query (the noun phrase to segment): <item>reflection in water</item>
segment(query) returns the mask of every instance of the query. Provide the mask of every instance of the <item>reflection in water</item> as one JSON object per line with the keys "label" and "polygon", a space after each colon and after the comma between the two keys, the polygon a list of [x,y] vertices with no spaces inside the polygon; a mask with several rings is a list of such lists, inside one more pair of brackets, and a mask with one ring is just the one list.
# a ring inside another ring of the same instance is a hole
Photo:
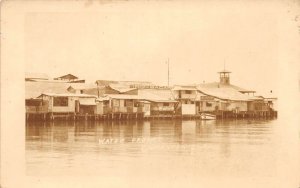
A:
{"label": "reflection in water", "polygon": [[272,176],[275,170],[274,164],[276,160],[274,153],[274,148],[276,120],[258,120],[208,121],[154,120],[152,121],[138,121],[100,122],[87,121],[77,122],[31,122],[26,125],[26,151],[27,173],[31,175],[72,175],[76,174],[85,175],[96,174],[116,175],[120,176],[129,174],[137,171],[146,176],[152,176],[154,171],[164,172],[172,172],[184,175],[193,174],[205,176],[210,175],[227,176]]}

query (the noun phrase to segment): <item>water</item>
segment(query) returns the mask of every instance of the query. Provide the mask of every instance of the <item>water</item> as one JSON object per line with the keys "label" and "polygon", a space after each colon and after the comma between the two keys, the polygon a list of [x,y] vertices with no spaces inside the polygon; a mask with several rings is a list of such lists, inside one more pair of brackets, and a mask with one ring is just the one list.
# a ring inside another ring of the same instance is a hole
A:
{"label": "water", "polygon": [[275,176],[277,159],[276,154],[276,134],[278,126],[277,120],[237,120],[215,121],[190,121],[154,120],[156,121],[132,122],[48,122],[32,122],[26,124],[26,171],[29,176],[90,176],[113,177],[159,177],[168,175],[170,179],[178,177],[269,177]]}

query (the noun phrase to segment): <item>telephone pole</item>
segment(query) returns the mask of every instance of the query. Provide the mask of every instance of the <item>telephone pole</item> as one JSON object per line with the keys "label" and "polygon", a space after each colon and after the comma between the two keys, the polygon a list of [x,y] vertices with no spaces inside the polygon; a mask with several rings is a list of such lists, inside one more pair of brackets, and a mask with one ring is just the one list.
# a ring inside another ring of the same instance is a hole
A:
{"label": "telephone pole", "polygon": [[169,86],[169,57],[167,61],[168,67],[168,88]]}

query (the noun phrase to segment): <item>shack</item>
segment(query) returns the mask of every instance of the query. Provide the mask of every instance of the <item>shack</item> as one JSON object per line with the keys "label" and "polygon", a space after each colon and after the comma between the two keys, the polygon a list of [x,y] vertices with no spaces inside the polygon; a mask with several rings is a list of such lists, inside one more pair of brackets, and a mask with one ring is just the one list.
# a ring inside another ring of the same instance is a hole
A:
{"label": "shack", "polygon": [[150,115],[152,116],[165,115],[175,115],[176,109],[178,105],[178,101],[175,100],[171,89],[167,88],[163,88],[165,89],[139,89],[139,94],[140,98],[146,101],[150,102]]}
{"label": "shack", "polygon": [[47,101],[48,105],[48,112],[55,113],[94,113],[96,104],[95,102],[96,96],[84,94],[63,93],[58,94],[56,93],[42,93],[38,98],[38,99],[42,99],[43,101]]}
{"label": "shack", "polygon": [[[96,99],[96,114],[101,115],[107,115],[111,118],[115,119],[115,118],[120,119],[127,118],[125,119],[142,117],[145,115],[143,114],[148,114],[146,109],[150,110],[150,105],[147,101],[143,101],[138,95],[122,94],[109,94],[102,97],[100,97]],[[149,107],[147,108],[147,104]]]}

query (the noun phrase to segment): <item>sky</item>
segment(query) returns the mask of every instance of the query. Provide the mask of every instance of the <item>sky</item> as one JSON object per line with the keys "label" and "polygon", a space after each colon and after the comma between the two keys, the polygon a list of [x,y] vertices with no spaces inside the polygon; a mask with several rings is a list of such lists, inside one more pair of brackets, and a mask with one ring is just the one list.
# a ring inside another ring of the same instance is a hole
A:
{"label": "sky", "polygon": [[38,72],[47,73],[50,77],[55,77],[70,73],[92,82],[98,79],[117,80],[134,80],[149,81],[162,85],[167,85],[168,77],[167,60],[170,64],[170,84],[189,84],[218,81],[219,79],[217,72],[223,70],[224,66],[231,71],[231,83],[246,88],[264,92],[276,89],[279,77],[278,62],[278,25],[279,15],[276,6],[268,6],[274,4],[236,1],[236,4],[229,1],[220,2],[214,1],[191,1],[187,2],[181,1],[128,1],[115,1],[111,3],[107,1],[102,3],[90,1],[82,2],[75,6],[67,3],[65,12],[61,7],[57,12],[54,4],[52,10],[44,9],[27,13],[24,19],[25,68],[27,72]]}

